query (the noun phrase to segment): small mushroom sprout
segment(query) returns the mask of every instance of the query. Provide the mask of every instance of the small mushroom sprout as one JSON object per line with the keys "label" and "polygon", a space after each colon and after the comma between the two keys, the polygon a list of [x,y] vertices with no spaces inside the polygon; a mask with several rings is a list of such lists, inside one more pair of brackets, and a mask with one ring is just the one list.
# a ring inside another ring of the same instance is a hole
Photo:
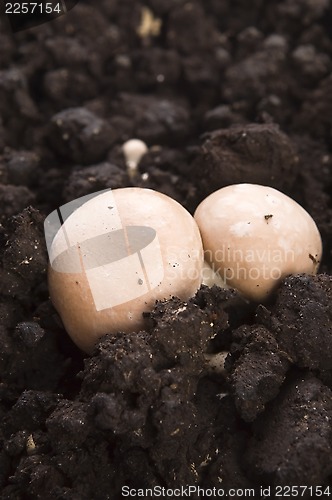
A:
{"label": "small mushroom sprout", "polygon": [[136,175],[138,165],[142,157],[148,152],[148,148],[146,144],[142,140],[138,139],[131,139],[127,141],[122,145],[122,150],[125,158],[129,176],[133,179]]}
{"label": "small mushroom sprout", "polygon": [[322,254],[322,243],[319,231],[313,219],[297,202],[273,188],[254,184],[239,184],[225,187],[213,193],[203,200],[196,210],[194,217],[200,229],[205,253],[205,258],[226,284],[237,289],[249,300],[261,301],[267,298],[283,278],[290,274],[303,273],[316,274]]}
{"label": "small mushroom sprout", "polygon": [[[55,235],[50,246],[49,289],[52,302],[60,315],[67,331],[77,345],[86,352],[90,353],[97,339],[107,333],[137,331],[145,327],[143,313],[152,310],[156,301],[176,296],[185,301],[195,294],[202,282],[203,250],[199,229],[194,219],[179,203],[167,196],[152,190],[132,187],[105,191],[80,204],[75,200],[77,208],[69,214]],[[59,208],[63,215],[69,212],[66,206]]]}

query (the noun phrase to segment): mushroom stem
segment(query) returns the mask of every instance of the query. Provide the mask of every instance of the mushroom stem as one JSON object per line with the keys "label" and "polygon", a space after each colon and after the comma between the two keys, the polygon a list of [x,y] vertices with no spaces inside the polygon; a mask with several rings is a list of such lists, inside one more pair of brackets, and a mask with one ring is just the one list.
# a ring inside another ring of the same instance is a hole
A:
{"label": "mushroom stem", "polygon": [[218,287],[226,289],[230,288],[227,285],[218,273],[213,270],[213,269],[205,259],[204,262],[202,270],[202,284],[207,285],[205,286],[211,287],[215,285],[220,286]]}

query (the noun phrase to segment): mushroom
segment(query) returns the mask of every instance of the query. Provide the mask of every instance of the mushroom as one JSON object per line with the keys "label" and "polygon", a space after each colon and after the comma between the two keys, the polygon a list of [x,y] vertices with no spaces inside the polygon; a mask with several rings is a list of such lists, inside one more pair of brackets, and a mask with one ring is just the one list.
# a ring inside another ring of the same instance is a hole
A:
{"label": "mushroom", "polygon": [[175,295],[184,301],[193,296],[202,283],[203,250],[199,230],[193,218],[179,203],[167,196],[152,190],[132,187],[105,191],[85,201],[74,200],[74,211],[67,204],[59,209],[64,221],[56,233],[49,247],[50,264],[49,269],[49,289],[51,299],[60,316],[67,331],[75,343],[84,351],[91,352],[97,339],[107,333],[137,331],[145,327],[143,312],[152,310],[156,300],[168,299]]}
{"label": "mushroom", "polygon": [[206,260],[228,285],[237,289],[248,299],[255,301],[261,301],[268,298],[281,280],[288,275],[298,273],[306,273],[313,274],[317,272],[322,253],[322,244],[320,235],[314,220],[299,204],[284,194],[271,187],[249,184],[239,184],[225,187],[213,193],[203,200],[196,210],[194,216],[201,233]]}
{"label": "mushroom", "polygon": [[138,139],[130,139],[123,144],[122,149],[124,156],[125,156],[128,173],[131,178],[135,177],[137,171],[137,167],[142,157],[148,152],[148,148],[146,144],[142,140]]}

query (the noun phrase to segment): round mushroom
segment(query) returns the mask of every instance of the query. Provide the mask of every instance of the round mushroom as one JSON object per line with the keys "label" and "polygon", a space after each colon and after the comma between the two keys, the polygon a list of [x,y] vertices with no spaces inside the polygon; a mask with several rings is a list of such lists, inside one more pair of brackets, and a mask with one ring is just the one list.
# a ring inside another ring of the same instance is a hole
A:
{"label": "round mushroom", "polygon": [[316,274],[322,254],[322,243],[319,231],[313,219],[297,202],[273,188],[254,184],[239,184],[225,187],[213,193],[203,200],[196,210],[194,216],[201,233],[206,260],[228,285],[237,289],[247,298],[254,301],[262,301],[268,297],[282,279],[288,275],[298,273]]}
{"label": "round mushroom", "polygon": [[[199,230],[192,216],[176,201],[165,195],[149,189],[137,188],[123,188],[103,192],[82,204],[68,216],[56,234],[50,247],[49,288],[51,299],[73,341],[84,351],[90,352],[98,338],[107,333],[137,331],[145,327],[143,312],[151,310],[157,300],[169,299],[173,296],[186,300],[195,294],[202,281],[203,251]],[[65,215],[66,207],[59,210]]]}

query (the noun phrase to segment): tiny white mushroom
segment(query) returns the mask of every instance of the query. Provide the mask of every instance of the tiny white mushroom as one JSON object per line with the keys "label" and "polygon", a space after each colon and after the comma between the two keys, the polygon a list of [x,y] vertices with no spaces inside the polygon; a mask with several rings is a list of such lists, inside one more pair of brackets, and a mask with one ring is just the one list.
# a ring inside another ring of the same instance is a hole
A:
{"label": "tiny white mushroom", "polygon": [[138,139],[131,139],[123,144],[122,149],[123,153],[125,157],[129,175],[130,177],[134,177],[137,172],[137,167],[142,157],[148,152],[148,148],[146,144],[142,140]]}
{"label": "tiny white mushroom", "polygon": [[223,188],[209,195],[198,207],[194,216],[201,232],[206,259],[214,269],[229,286],[236,288],[248,299],[258,301],[266,299],[282,279],[291,274],[302,273],[316,274],[322,254],[322,241],[314,220],[299,204],[284,194],[270,187],[250,184],[238,184]]}

